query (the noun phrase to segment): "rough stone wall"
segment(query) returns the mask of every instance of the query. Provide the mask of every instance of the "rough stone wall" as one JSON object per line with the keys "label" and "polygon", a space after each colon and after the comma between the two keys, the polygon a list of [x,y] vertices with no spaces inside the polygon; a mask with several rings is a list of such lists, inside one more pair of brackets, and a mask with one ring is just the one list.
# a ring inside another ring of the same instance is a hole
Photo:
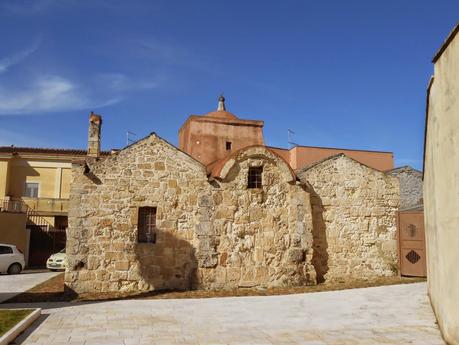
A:
{"label": "rough stone wall", "polygon": [[361,278],[377,276],[387,276],[394,275],[397,269],[396,217],[399,203],[399,187],[397,179],[361,164],[341,154],[298,172],[298,176],[302,181],[311,185],[311,201],[313,209],[313,218],[314,254],[313,263],[316,269],[318,282],[349,277]]}
{"label": "rough stone wall", "polygon": [[[305,189],[305,185],[298,184],[292,176],[286,163],[281,159],[264,148],[259,147],[241,151],[233,160],[225,178],[218,181],[220,188],[214,190],[213,199],[215,207],[214,226],[214,235],[207,240],[213,244],[216,269],[208,271],[202,270],[202,280],[205,286],[216,288],[291,286],[315,283],[315,270],[311,263],[313,253],[312,248],[312,217],[309,193]],[[262,181],[263,187],[259,189],[247,189],[248,173],[249,167],[258,167],[263,166]],[[287,179],[294,179],[287,184]]]}
{"label": "rough stone wall", "polygon": [[[247,190],[247,167],[254,162],[245,157],[232,171],[225,181],[208,180],[204,166],[153,134],[112,156],[88,162],[87,166],[73,166],[70,197],[67,248],[69,266],[65,277],[66,285],[78,293],[93,292],[131,292],[162,289],[225,288],[248,286],[296,285],[314,282],[314,271],[310,262],[312,257],[311,210],[308,193],[294,183],[288,183],[279,177],[285,172],[261,153],[254,164],[262,164],[266,167],[263,176],[265,182],[262,190]],[[157,243],[137,243],[138,208],[144,206],[157,207]]]}
{"label": "rough stone wall", "polygon": [[[197,262],[193,245],[194,235],[194,228],[199,220],[196,216],[200,211],[198,196],[208,192],[208,184],[204,166],[168,144],[154,134],[116,154],[88,164],[90,169],[89,174],[84,174],[85,167],[74,167],[72,173],[73,181],[71,185],[67,247],[69,266],[65,279],[68,286],[77,292],[112,291],[141,291],[155,289],[186,289],[197,282],[196,272]],[[157,235],[156,244],[148,243],[137,243],[138,207],[149,206],[157,207]]]}
{"label": "rough stone wall", "polygon": [[409,209],[414,207],[423,205],[423,188],[422,173],[408,166],[397,168],[387,172],[392,176],[399,178],[400,188],[400,210]]}

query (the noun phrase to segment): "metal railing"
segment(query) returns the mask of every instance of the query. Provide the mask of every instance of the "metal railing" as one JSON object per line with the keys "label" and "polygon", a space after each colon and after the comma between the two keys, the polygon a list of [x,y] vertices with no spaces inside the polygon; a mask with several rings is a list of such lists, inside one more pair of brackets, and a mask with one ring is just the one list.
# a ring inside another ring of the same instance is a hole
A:
{"label": "metal railing", "polygon": [[22,213],[27,215],[27,225],[36,226],[41,228],[46,231],[60,230],[55,227],[47,220],[38,213],[38,211],[32,208],[26,203],[21,199],[15,199],[12,198],[0,200],[0,212]]}
{"label": "metal railing", "polygon": [[69,199],[43,198],[33,198],[23,197],[22,200],[28,207],[38,212],[68,213],[68,209]]}
{"label": "metal railing", "polygon": [[29,208],[22,200],[14,199],[2,199],[4,200],[0,200],[0,212],[23,213],[27,213]]}

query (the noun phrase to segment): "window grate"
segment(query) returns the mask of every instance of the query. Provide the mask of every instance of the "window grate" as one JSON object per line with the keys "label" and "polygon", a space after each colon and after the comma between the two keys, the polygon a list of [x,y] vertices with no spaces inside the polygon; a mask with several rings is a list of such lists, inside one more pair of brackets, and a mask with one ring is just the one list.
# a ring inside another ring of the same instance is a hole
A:
{"label": "window grate", "polygon": [[156,207],[140,207],[138,214],[138,243],[156,243]]}
{"label": "window grate", "polygon": [[421,258],[419,254],[413,250],[412,250],[405,256],[408,261],[413,264],[417,263],[420,259]]}
{"label": "window grate", "polygon": [[248,178],[248,188],[262,188],[262,176],[263,168],[261,167],[249,167]]}

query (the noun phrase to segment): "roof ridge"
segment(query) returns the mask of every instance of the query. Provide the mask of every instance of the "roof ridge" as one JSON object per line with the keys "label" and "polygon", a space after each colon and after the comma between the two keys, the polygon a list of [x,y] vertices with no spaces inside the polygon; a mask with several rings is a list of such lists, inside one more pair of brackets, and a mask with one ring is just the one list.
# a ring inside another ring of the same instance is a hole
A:
{"label": "roof ridge", "polygon": [[344,153],[340,152],[340,153],[330,156],[324,158],[309,165],[302,168],[295,170],[298,175],[311,169],[318,165],[323,163],[329,160],[335,159],[342,156],[363,166],[374,171],[380,172],[381,173],[387,175],[387,171],[385,171],[379,170],[366,164],[359,161],[349,156]]}
{"label": "roof ridge", "polygon": [[334,159],[340,156],[344,156],[350,158],[343,153],[337,153],[337,154],[326,157],[320,160],[314,162],[297,170],[298,173],[306,171],[328,160]]}
{"label": "roof ridge", "polygon": [[[42,147],[38,147],[16,146],[12,145],[10,146],[0,146],[0,153],[18,153],[22,152],[37,153],[59,153],[80,154],[87,154],[87,150],[85,149],[62,148]],[[111,150],[109,151],[101,151],[101,153],[106,155],[111,154]]]}
{"label": "roof ridge", "polygon": [[408,169],[413,170],[421,174],[423,173],[420,170],[416,169],[413,167],[409,165],[403,165],[405,166],[396,167],[392,169],[386,170],[383,172],[389,173],[400,170],[404,169]]}

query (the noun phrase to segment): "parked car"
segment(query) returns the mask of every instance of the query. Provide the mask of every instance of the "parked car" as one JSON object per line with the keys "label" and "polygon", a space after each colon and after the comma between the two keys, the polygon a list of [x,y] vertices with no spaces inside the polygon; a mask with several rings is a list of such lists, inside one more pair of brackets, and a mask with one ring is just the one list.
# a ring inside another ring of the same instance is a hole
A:
{"label": "parked car", "polygon": [[65,252],[65,248],[59,252],[52,255],[48,258],[46,265],[47,269],[51,270],[52,271],[61,270],[65,270],[67,266],[67,258]]}
{"label": "parked car", "polygon": [[25,266],[25,262],[23,253],[14,245],[6,244],[0,244],[0,273],[19,274],[23,270]]}

